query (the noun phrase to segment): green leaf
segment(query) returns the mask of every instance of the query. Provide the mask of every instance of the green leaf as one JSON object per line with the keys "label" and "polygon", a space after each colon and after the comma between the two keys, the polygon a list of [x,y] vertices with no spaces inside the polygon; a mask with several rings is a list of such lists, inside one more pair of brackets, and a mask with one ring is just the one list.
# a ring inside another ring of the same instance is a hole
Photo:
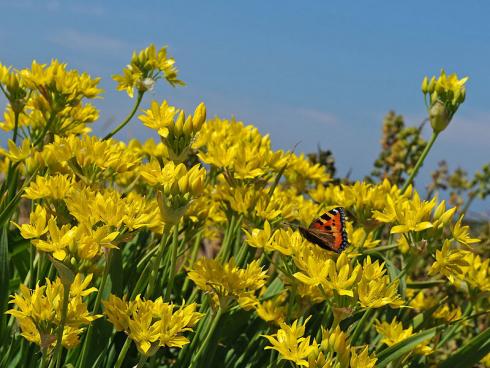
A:
{"label": "green leaf", "polygon": [[429,288],[443,284],[447,284],[447,281],[443,280],[428,280],[424,281],[420,281],[408,282],[407,284],[407,288],[414,289],[424,289]]}
{"label": "green leaf", "polygon": [[485,356],[490,353],[490,328],[488,328],[467,342],[459,349],[447,359],[438,366],[441,368],[449,368],[453,367],[464,368],[466,367],[471,368]]}
{"label": "green leaf", "polygon": [[8,237],[8,231],[7,226],[3,226],[0,238],[0,285],[2,285],[0,288],[0,342],[2,342],[6,331],[6,324],[7,316],[5,315],[8,305],[8,298],[10,290],[8,286],[10,278],[9,265]]}
{"label": "green leaf", "polygon": [[281,281],[279,277],[276,277],[271,283],[266,290],[261,299],[263,301],[270,299],[280,294],[281,294],[284,289],[284,285],[282,281]]}
{"label": "green leaf", "polygon": [[122,296],[125,283],[124,282],[124,275],[122,253],[120,249],[112,249],[111,254],[109,274],[109,282],[107,282],[106,289],[102,291],[105,298],[107,298],[111,292],[118,296]]}
{"label": "green leaf", "polygon": [[421,343],[434,337],[437,331],[441,327],[435,327],[430,329],[422,331],[394,345],[383,350],[377,355],[378,359],[377,368],[382,368],[387,366],[391,362],[399,358],[415,349],[415,347]]}

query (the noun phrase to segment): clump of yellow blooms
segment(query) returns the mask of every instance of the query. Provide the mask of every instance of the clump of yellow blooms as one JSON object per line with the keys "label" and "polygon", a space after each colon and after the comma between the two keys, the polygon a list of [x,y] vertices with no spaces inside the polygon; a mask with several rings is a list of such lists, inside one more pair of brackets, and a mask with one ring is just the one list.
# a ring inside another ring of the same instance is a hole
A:
{"label": "clump of yellow blooms", "polygon": [[[56,335],[62,316],[63,291],[64,287],[60,278],[56,278],[53,282],[46,278],[46,284],[42,286],[36,285],[35,290],[30,290],[26,285],[21,285],[20,292],[12,297],[11,301],[18,309],[10,309],[7,313],[16,317],[21,331],[21,335],[29,341],[39,345],[43,351],[52,350],[56,343]],[[65,327],[62,337],[62,345],[67,348],[72,348],[78,345],[80,336],[88,324],[103,316],[90,314],[87,308],[87,303],[82,300],[98,290],[93,287],[86,289],[92,279],[92,274],[87,275],[84,279],[82,275],[77,274],[69,291],[70,301],[67,307]]]}
{"label": "clump of yellow blooms", "polygon": [[250,308],[257,304],[258,301],[255,292],[264,286],[267,278],[266,272],[262,270],[257,261],[250,262],[245,269],[237,267],[234,259],[223,265],[212,259],[201,258],[194,264],[193,268],[188,274],[189,279],[193,281],[199,289],[211,294],[215,302],[222,308],[227,308],[234,299],[244,308]]}
{"label": "clump of yellow blooms", "polygon": [[196,311],[197,304],[193,303],[176,309],[174,305],[163,302],[162,297],[158,298],[154,301],[150,300],[145,300],[138,295],[134,300],[129,302],[114,295],[110,295],[108,299],[103,302],[105,310],[104,313],[117,331],[123,331],[127,334],[129,338],[135,342],[139,351],[145,356],[151,356],[155,354],[160,347],[168,347],[181,348],[190,341],[182,334],[189,331],[194,327],[201,318],[202,314]]}
{"label": "clump of yellow blooms", "polygon": [[[447,185],[456,191],[457,201],[444,195],[441,167],[426,194],[416,189],[414,179],[439,134],[444,131],[465,99],[467,79],[444,73],[423,81],[422,88],[433,135],[427,143],[422,137],[423,127],[408,127],[394,111],[384,122],[381,154],[371,177],[356,181],[335,176],[335,163],[329,151],[315,156],[274,149],[270,138],[255,127],[233,119],[208,117],[206,104],[200,102],[191,112],[171,105],[171,96],[143,105],[143,96],[161,80],[175,87],[184,85],[166,48],[152,45],[135,53],[121,74],[114,76],[118,89],[136,99],[126,118],[102,138],[89,133],[100,112],[88,101],[101,96],[100,80],[56,60],[19,70],[0,64],[0,89],[7,101],[0,128],[10,135],[0,153],[0,366],[79,367],[200,367],[223,366],[228,368],[288,366],[315,368],[359,368],[416,366],[458,366],[489,365],[488,324],[490,285],[489,232],[485,222],[473,219],[468,209],[473,199],[488,197],[490,178],[486,165],[471,181],[461,169]],[[301,235],[317,217],[336,207],[344,207],[345,217],[324,225],[324,232],[338,232],[336,237],[319,233],[321,248]],[[130,123],[148,128],[154,136],[146,141],[117,139],[117,133]],[[339,234],[347,236],[348,246],[337,254]]]}

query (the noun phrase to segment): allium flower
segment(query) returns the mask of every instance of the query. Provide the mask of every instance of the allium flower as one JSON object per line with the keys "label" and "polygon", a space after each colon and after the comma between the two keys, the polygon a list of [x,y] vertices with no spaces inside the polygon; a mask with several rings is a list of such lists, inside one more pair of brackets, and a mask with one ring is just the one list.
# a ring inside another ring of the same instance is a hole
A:
{"label": "allium flower", "polygon": [[454,284],[455,279],[462,279],[466,273],[469,265],[468,258],[469,252],[452,247],[450,240],[445,240],[441,250],[436,250],[436,256],[435,254],[436,261],[430,267],[429,274],[439,273],[445,276]]}
{"label": "allium flower", "polygon": [[134,94],[134,87],[140,92],[145,92],[153,87],[153,83],[158,79],[162,77],[166,79],[168,83],[174,86],[181,86],[185,84],[176,77],[178,72],[175,66],[175,59],[167,57],[167,47],[162,47],[158,52],[152,43],[150,46],[142,50],[138,53],[133,53],[130,64],[123,70],[123,75],[114,75],[113,78],[118,84],[116,90],[124,90],[132,98]]}
{"label": "allium flower", "polygon": [[[412,328],[411,326],[404,330],[402,323],[397,321],[395,317],[391,323],[385,322],[377,322],[375,326],[377,332],[383,336],[381,342],[389,346],[394,345],[408,338],[413,335]],[[427,355],[432,353],[432,348],[428,347],[427,342],[421,342],[413,351],[414,353],[423,355]]]}
{"label": "allium flower", "polygon": [[356,348],[352,347],[351,350],[350,368],[375,368],[377,360],[375,354],[369,355],[367,344],[359,354]]}
{"label": "allium flower", "polygon": [[271,345],[272,346],[266,346],[265,349],[272,349],[279,352],[281,360],[289,360],[300,366],[308,367],[308,361],[306,360],[311,353],[315,351],[316,347],[314,345],[310,345],[310,337],[304,337],[305,331],[305,326],[310,317],[302,324],[295,320],[291,326],[290,326],[285,323],[281,323],[279,329],[276,334],[268,335],[264,335]]}
{"label": "allium flower", "polygon": [[117,331],[124,331],[135,343],[140,353],[146,356],[150,356],[156,353],[160,347],[170,347],[181,348],[190,342],[183,334],[188,331],[192,331],[192,329],[202,317],[201,313],[196,312],[197,305],[193,303],[185,306],[183,305],[176,309],[174,305],[164,302],[161,297],[154,301],[150,300],[145,300],[138,295],[134,301],[127,301],[111,294],[108,300],[102,302],[105,310],[104,313]]}
{"label": "allium flower", "polygon": [[222,266],[216,259],[200,258],[194,265],[192,269],[188,274],[188,278],[192,280],[201,290],[211,293],[214,301],[218,303],[222,308],[226,308],[231,300],[237,300],[241,307],[247,309],[257,305],[258,301],[254,293],[264,286],[267,278],[266,271],[263,271],[258,260],[250,262],[244,269],[237,267],[233,258]]}
{"label": "allium flower", "polygon": [[[334,293],[351,297],[355,296],[353,289],[361,269],[361,265],[351,266],[346,253],[343,253],[338,257],[336,262],[329,258],[324,260],[314,256],[313,253],[304,257],[297,255],[295,257],[295,263],[302,271],[294,274],[294,277],[303,283],[314,286],[321,286],[322,290],[331,295]],[[326,256],[327,252],[322,252]]]}
{"label": "allium flower", "polygon": [[[14,304],[18,309],[10,309],[7,313],[13,315],[17,320],[22,331],[21,335],[29,341],[33,342],[45,349],[52,349],[56,341],[56,333],[61,321],[63,293],[64,287],[59,277],[53,282],[46,278],[46,285],[42,286],[36,285],[35,290],[30,290],[24,285],[20,285],[20,293],[13,296],[10,303]],[[65,326],[63,332],[62,345],[69,349],[79,344],[79,335],[85,330],[82,326],[90,323],[94,320],[101,317],[101,315],[92,315],[88,312],[86,303],[81,298],[97,291],[94,287],[86,289],[92,278],[90,274],[83,279],[81,275],[77,274],[70,289],[68,308]]]}
{"label": "allium flower", "polygon": [[429,101],[426,103],[428,107],[431,125],[434,131],[438,133],[444,130],[448,125],[461,104],[464,102],[466,94],[465,85],[469,77],[458,79],[457,74],[446,75],[445,71],[441,70],[439,78],[432,77],[429,82],[428,76],[424,78],[422,84],[422,91],[426,99],[429,95]]}
{"label": "allium flower", "polygon": [[399,307],[404,304],[397,292],[398,288],[398,280],[391,282],[389,276],[385,275],[386,271],[384,267],[384,263],[380,264],[378,260],[373,264],[368,256],[363,265],[363,270],[361,279],[358,286],[359,301],[362,307],[369,308],[379,308],[386,305],[389,305],[394,308]]}

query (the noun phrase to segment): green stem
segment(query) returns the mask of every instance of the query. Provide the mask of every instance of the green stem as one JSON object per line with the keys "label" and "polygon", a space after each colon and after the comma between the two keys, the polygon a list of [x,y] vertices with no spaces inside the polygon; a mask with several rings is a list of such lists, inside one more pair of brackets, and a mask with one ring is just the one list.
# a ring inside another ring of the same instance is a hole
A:
{"label": "green stem", "polygon": [[19,117],[20,113],[15,111],[14,112],[14,126],[13,137],[13,141],[16,145],[17,141],[18,131]]}
{"label": "green stem", "polygon": [[144,93],[145,92],[138,91],[138,95],[134,106],[132,110],[123,122],[118,125],[115,129],[106,135],[103,139],[104,140],[110,139],[112,137],[127,125],[132,118],[135,114],[142,100]]}
{"label": "green stem", "polygon": [[362,317],[358,323],[357,324],[351,336],[350,341],[351,345],[355,345],[357,340],[362,332],[363,330],[364,325],[366,321],[372,314],[373,310],[371,308],[367,308]]}
{"label": "green stem", "polygon": [[52,123],[54,120],[56,116],[56,113],[52,111],[49,120],[47,121],[45,126],[43,130],[36,140],[34,141],[33,146],[35,147],[42,142],[44,138],[48,132],[50,128]]}
{"label": "green stem", "polygon": [[170,300],[171,294],[173,289],[176,269],[176,263],[178,244],[178,224],[175,224],[173,230],[173,238],[171,248],[171,253],[170,272],[168,284],[165,294],[165,300]]}
{"label": "green stem", "polygon": [[217,327],[223,313],[223,308],[222,310],[221,305],[218,309],[216,314],[204,340],[197,351],[194,355],[191,362],[190,368],[198,367],[197,366],[198,364],[202,355],[206,352],[208,345],[209,345]]}
{"label": "green stem", "polygon": [[147,356],[143,355],[142,355],[136,367],[137,368],[141,368],[143,367],[145,363],[148,358]]}
{"label": "green stem", "polygon": [[48,355],[47,350],[48,349],[44,348],[42,350],[42,355],[40,364],[40,368],[46,368],[48,363]]}
{"label": "green stem", "polygon": [[407,189],[413,182],[413,181],[429,152],[437,138],[439,134],[440,133],[434,132],[433,132],[431,137],[428,143],[424,149],[420,157],[412,171],[409,177],[405,183],[401,191],[402,195]]}
{"label": "green stem", "polygon": [[131,340],[128,336],[120,352],[114,368],[119,368],[123,365],[122,364],[131,345]]}
{"label": "green stem", "polygon": [[[108,275],[110,269],[111,257],[112,254],[111,249],[108,249],[107,254],[106,262],[105,264],[101,282],[97,295],[95,303],[93,310],[93,314],[98,313],[100,307],[102,295],[107,281]],[[85,367],[93,333],[93,325],[94,324],[90,323],[87,330],[87,334],[83,344],[82,353],[80,358],[80,362],[79,367]]]}
{"label": "green stem", "polygon": [[69,284],[63,284],[63,302],[62,306],[61,315],[60,325],[57,332],[57,341],[54,352],[53,357],[56,358],[52,361],[56,363],[56,368],[58,368],[61,366],[62,346],[62,340],[65,323],[67,314],[69,298],[71,283]]}
{"label": "green stem", "polygon": [[156,281],[159,269],[160,263],[166,243],[167,237],[167,226],[165,226],[163,230],[162,235],[159,246],[158,251],[156,252],[152,261],[152,269],[150,274],[150,278],[148,283],[148,287],[145,294],[146,298],[150,298],[153,294]]}
{"label": "green stem", "polygon": [[[196,260],[199,249],[201,242],[202,237],[202,233],[201,231],[197,234],[193,248],[191,254],[189,263],[189,267],[193,266]],[[190,279],[186,276],[182,289],[182,295],[186,295],[187,290],[190,284]]]}

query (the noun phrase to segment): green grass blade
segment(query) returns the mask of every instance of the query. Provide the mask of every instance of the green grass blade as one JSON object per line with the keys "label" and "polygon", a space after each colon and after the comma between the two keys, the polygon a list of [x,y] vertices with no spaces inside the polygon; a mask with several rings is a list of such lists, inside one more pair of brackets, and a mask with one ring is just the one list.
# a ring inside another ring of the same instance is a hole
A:
{"label": "green grass blade", "polygon": [[441,368],[449,368],[453,367],[464,368],[471,368],[486,355],[490,352],[490,328],[488,328],[467,342],[459,349],[447,359],[438,366]]}
{"label": "green grass blade", "polygon": [[434,337],[437,331],[441,327],[435,327],[430,329],[422,331],[394,345],[383,350],[377,355],[378,359],[377,368],[382,368],[387,366],[391,362],[399,358],[415,349],[415,347],[421,343]]}
{"label": "green grass blade", "polygon": [[9,286],[8,288],[10,278],[9,271],[9,263],[8,240],[8,231],[7,226],[3,226],[0,238],[0,285],[2,285],[0,288],[0,342],[2,342],[6,334],[7,320],[7,315],[5,315],[5,311],[7,310],[9,293],[10,291]]}

